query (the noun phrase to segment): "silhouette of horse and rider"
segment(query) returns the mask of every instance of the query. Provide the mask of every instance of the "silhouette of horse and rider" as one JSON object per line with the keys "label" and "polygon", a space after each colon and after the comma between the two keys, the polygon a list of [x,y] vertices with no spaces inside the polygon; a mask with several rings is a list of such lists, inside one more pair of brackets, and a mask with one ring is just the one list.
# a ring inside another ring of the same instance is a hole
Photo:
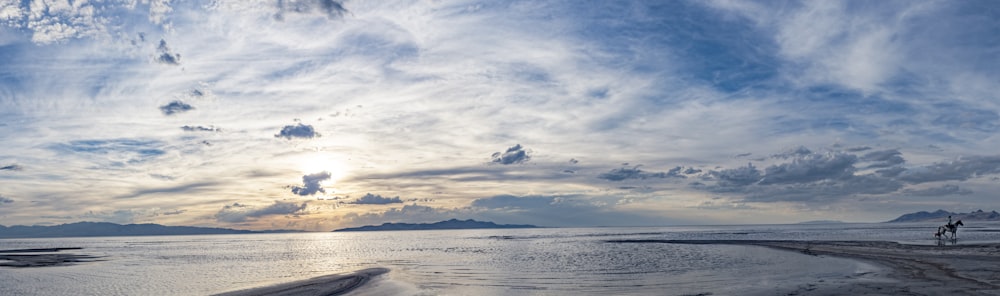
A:
{"label": "silhouette of horse and rider", "polygon": [[[955,241],[957,238],[957,230],[958,226],[964,226],[963,222],[960,220],[952,224],[952,217],[948,215],[948,224],[941,226],[940,225],[934,235],[939,241],[942,237]],[[949,231],[951,234],[950,236],[948,235]]]}

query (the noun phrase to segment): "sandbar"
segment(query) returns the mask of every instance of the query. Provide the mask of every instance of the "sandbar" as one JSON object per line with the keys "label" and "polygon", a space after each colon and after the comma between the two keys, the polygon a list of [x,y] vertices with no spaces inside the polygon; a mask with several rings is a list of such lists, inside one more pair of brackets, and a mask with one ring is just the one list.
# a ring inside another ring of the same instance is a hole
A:
{"label": "sandbar", "polygon": [[818,279],[817,283],[804,284],[790,292],[783,292],[779,295],[1000,295],[1000,243],[959,244],[953,245],[914,245],[883,241],[794,241],[772,240],[617,240],[608,242],[625,243],[717,244],[744,245],[760,246],[803,253],[816,256],[831,256],[856,259],[886,267],[886,274],[880,274],[887,280],[869,280],[851,276],[835,279]]}
{"label": "sandbar", "polygon": [[18,268],[31,267],[38,267],[57,266],[96,261],[102,257],[98,256],[64,253],[60,251],[71,250],[80,250],[83,248],[73,247],[71,248],[47,248],[27,249],[5,250],[0,250],[0,267],[14,267]]}
{"label": "sandbar", "polygon": [[389,269],[383,268],[370,268],[357,271],[347,274],[339,274],[327,275],[304,280],[285,283],[269,286],[216,294],[218,296],[242,296],[273,295],[278,296],[285,295],[289,296],[294,295],[342,295],[362,286],[374,277],[389,272]]}

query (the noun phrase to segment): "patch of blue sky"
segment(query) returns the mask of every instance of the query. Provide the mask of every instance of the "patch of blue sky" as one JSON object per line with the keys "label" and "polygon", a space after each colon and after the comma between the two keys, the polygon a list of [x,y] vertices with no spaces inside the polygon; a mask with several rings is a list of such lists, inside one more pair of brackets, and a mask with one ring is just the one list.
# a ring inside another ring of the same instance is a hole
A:
{"label": "patch of blue sky", "polygon": [[298,62],[286,67],[269,73],[263,76],[262,79],[269,81],[275,81],[287,79],[292,79],[302,75],[316,71],[322,68],[325,64],[314,59],[309,59],[305,61]]}
{"label": "patch of blue sky", "polygon": [[924,139],[928,142],[935,143],[939,145],[944,144],[962,144],[967,142],[961,139],[945,133],[941,132],[927,130],[921,129],[913,129],[909,130],[909,134],[914,137]]}
{"label": "patch of blue sky", "polygon": [[931,123],[940,126],[955,130],[973,130],[983,132],[992,132],[996,131],[1000,120],[1000,115],[993,111],[979,109],[953,102],[951,103],[942,103],[934,104],[933,106],[939,114]]}
{"label": "patch of blue sky", "polygon": [[705,22],[696,24],[705,25],[683,32],[695,32],[696,35],[687,36],[686,40],[680,41],[688,44],[676,44],[672,47],[680,50],[679,55],[685,63],[685,70],[692,78],[706,83],[721,91],[728,92],[734,92],[764,84],[770,84],[777,75],[780,64],[775,57],[765,53],[774,50],[762,50],[761,47],[771,48],[775,47],[770,40],[763,38],[746,26],[736,23],[716,23]]}
{"label": "patch of blue sky", "polygon": [[[603,17],[612,17],[609,12],[618,9],[620,14],[631,14],[628,22],[612,19],[590,23],[579,31],[586,39],[603,40],[601,47],[623,59],[632,59],[633,72],[658,72],[664,64],[675,64],[680,66],[679,72],[662,73],[673,76],[679,75],[684,79],[706,84],[724,92],[733,92],[767,83],[776,77],[780,63],[770,52],[775,52],[775,43],[742,19],[720,17],[719,13],[703,6],[681,1],[654,2],[642,3],[643,7],[615,7],[597,13]],[[666,52],[664,56],[653,55],[635,56],[638,52]]]}
{"label": "patch of blue sky", "polygon": [[49,146],[50,149],[60,152],[68,152],[83,153],[105,155],[125,155],[129,158],[128,163],[137,163],[151,160],[167,153],[163,149],[164,143],[157,140],[131,139],[109,139],[107,140],[77,140],[66,143],[62,143]]}
{"label": "patch of blue sky", "polygon": [[[341,54],[348,55],[352,55],[367,56],[374,60],[384,60],[389,61],[417,56],[420,50],[415,43],[397,40],[391,40],[382,36],[374,34],[366,34],[362,33],[347,36],[342,39],[342,44],[350,46],[340,47]],[[387,30],[398,31],[402,29],[395,28],[391,28]]]}
{"label": "patch of blue sky", "polygon": [[829,130],[844,131],[853,126],[852,122],[847,119],[839,117],[813,117],[807,118],[780,116],[782,117],[772,118],[770,128],[766,134],[770,136],[782,136],[803,134],[803,132],[814,131]]}
{"label": "patch of blue sky", "polygon": [[793,92],[784,99],[789,104],[801,104],[811,112],[824,113],[852,114],[854,115],[911,116],[919,111],[916,107],[909,103],[903,101],[887,99],[880,95],[865,95],[859,91],[835,85],[816,85],[799,92]]}

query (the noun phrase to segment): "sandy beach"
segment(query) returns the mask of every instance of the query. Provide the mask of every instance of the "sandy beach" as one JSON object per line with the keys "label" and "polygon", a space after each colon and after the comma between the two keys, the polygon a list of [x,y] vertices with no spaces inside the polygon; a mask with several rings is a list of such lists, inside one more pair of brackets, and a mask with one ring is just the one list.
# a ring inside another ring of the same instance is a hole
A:
{"label": "sandy beach", "polygon": [[804,283],[791,292],[781,291],[780,295],[1000,295],[1000,243],[944,245],[910,245],[879,241],[800,241],[756,240],[622,240],[612,242],[625,243],[717,244],[748,245],[760,246],[803,253],[816,256],[833,256],[857,259],[885,267],[884,274],[857,274],[843,278],[829,279],[818,279],[811,283]]}
{"label": "sandy beach", "polygon": [[272,295],[276,296],[285,295],[313,295],[317,296],[336,295],[342,295],[362,286],[372,278],[390,271],[385,268],[370,268],[347,274],[336,274],[317,277],[310,279],[257,288],[228,292],[215,295],[220,296],[243,296]]}

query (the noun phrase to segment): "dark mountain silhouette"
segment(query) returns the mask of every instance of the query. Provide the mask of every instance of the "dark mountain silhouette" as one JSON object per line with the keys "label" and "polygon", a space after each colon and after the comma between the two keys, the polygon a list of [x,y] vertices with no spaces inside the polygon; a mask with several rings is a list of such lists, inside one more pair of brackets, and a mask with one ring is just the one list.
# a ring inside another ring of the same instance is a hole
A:
{"label": "dark mountain silhouette", "polygon": [[79,222],[52,226],[13,226],[7,227],[0,224],[0,238],[35,238],[58,237],[83,237],[106,236],[145,236],[168,235],[192,235],[215,234],[237,234],[260,233],[295,232],[287,230],[265,231],[236,230],[232,229],[182,226],[167,226],[156,224],[129,224],[125,225],[102,222]]}
{"label": "dark mountain silhouette", "polygon": [[332,232],[370,231],[390,231],[413,230],[436,230],[459,229],[495,229],[518,228],[537,228],[537,226],[531,225],[496,224],[492,222],[484,222],[472,220],[462,220],[453,219],[434,223],[421,224],[401,223],[387,223],[377,226],[371,225],[359,227],[338,229]]}
{"label": "dark mountain silhouette", "polygon": [[920,212],[905,214],[895,219],[888,221],[889,223],[902,222],[946,222],[948,216],[952,216],[953,221],[961,220],[968,221],[1000,221],[1000,213],[994,211],[986,212],[981,209],[970,213],[957,213],[946,211],[940,209],[933,212],[920,211]]}

